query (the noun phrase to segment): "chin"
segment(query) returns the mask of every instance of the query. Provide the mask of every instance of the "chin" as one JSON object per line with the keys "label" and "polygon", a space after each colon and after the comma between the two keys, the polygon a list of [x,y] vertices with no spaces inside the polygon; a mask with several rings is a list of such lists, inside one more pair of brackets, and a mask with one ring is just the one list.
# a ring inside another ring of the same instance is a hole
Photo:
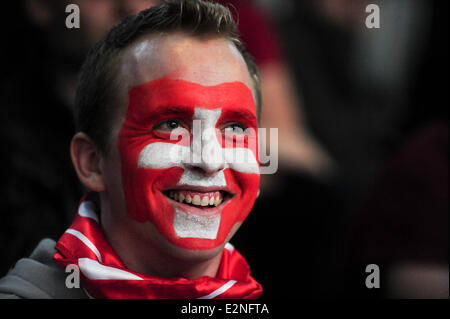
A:
{"label": "chin", "polygon": [[[159,248],[171,256],[176,259],[180,259],[186,262],[199,262],[209,260],[215,257],[221,253],[225,245],[233,236],[242,224],[241,222],[237,222],[223,241],[192,238],[175,238],[170,240],[157,231],[155,237],[155,238]],[[189,245],[185,244],[189,241]]]}
{"label": "chin", "polygon": [[199,262],[209,260],[214,258],[222,252],[225,242],[218,246],[214,248],[204,249],[188,249],[176,246],[168,242],[170,253],[174,258],[181,259],[184,261],[189,262]]}

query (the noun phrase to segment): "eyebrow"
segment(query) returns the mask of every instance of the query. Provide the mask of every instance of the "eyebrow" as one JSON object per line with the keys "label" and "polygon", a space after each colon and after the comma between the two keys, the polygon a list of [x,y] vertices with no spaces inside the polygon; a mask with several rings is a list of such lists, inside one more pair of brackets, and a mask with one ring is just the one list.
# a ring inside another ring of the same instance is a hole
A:
{"label": "eyebrow", "polygon": [[193,113],[187,108],[182,106],[178,106],[174,105],[176,106],[160,106],[154,109],[152,113],[154,114],[150,117],[150,120],[155,120],[162,117],[171,116],[185,116],[188,114]]}
{"label": "eyebrow", "polygon": [[253,123],[257,123],[257,119],[255,114],[248,110],[244,109],[242,110],[224,110],[223,115],[221,115],[225,118],[236,119],[240,119]]}

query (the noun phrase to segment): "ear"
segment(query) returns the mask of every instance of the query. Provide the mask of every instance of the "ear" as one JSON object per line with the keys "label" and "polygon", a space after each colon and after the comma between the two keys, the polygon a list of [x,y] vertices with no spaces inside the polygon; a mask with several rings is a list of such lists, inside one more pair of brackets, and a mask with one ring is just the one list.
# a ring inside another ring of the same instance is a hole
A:
{"label": "ear", "polygon": [[71,146],[71,156],[74,167],[79,178],[82,184],[92,191],[101,192],[105,190],[105,185],[103,171],[103,157],[98,147],[91,139],[91,138],[84,133],[80,132],[75,135],[72,139]]}

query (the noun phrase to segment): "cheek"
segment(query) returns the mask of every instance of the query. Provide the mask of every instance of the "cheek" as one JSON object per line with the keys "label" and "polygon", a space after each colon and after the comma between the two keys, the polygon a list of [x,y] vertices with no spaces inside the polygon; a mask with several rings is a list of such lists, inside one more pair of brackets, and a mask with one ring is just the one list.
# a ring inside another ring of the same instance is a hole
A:
{"label": "cheek", "polygon": [[177,183],[183,172],[183,168],[175,167],[164,169],[158,169],[138,168],[138,162],[139,156],[144,147],[154,141],[146,136],[142,136],[130,134],[127,130],[123,130],[119,136],[119,149],[121,161],[121,169],[122,183],[126,201],[128,214],[135,220],[139,222],[149,221],[154,222],[158,219],[165,219],[167,223],[173,216],[172,210],[161,191],[165,189],[169,188]]}
{"label": "cheek", "polygon": [[146,169],[142,168],[133,170],[134,169],[122,171],[123,179],[123,184],[128,214],[135,220],[139,222],[151,221],[158,226],[164,225],[172,223],[173,215],[173,210],[166,198],[162,193],[162,190],[169,188],[177,183],[181,177],[183,172],[182,168],[174,167],[169,169]]}
{"label": "cheek", "polygon": [[236,171],[230,170],[226,170],[225,175],[228,185],[233,189],[239,190],[238,191],[236,200],[233,200],[227,208],[230,211],[235,211],[239,214],[236,216],[236,220],[243,222],[251,210],[253,206],[258,193],[260,181],[260,174],[255,174],[241,173]]}

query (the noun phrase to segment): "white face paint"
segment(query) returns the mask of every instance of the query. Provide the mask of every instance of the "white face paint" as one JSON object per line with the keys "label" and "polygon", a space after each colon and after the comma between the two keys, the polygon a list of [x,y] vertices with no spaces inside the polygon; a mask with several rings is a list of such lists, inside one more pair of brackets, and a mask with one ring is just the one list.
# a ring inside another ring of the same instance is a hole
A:
{"label": "white face paint", "polygon": [[202,187],[226,187],[226,182],[224,173],[222,170],[215,174],[211,176],[206,176],[203,174],[193,170],[185,169],[185,170],[179,182],[179,185],[195,186]]}
{"label": "white face paint", "polygon": [[[184,143],[180,142],[176,144],[168,143],[152,143],[148,145],[141,151],[138,162],[138,167],[143,168],[163,169],[173,167],[183,167],[187,176],[182,178],[183,184],[188,184],[191,175],[194,180],[198,179],[198,173],[192,172],[189,166],[194,165],[200,168],[206,172],[229,168],[242,173],[259,173],[259,165],[253,152],[248,148],[243,147],[227,148],[222,148],[216,136],[216,124],[221,114],[220,109],[212,110],[196,108],[193,120],[194,124],[193,133],[193,140],[190,146],[179,145]],[[171,139],[178,140],[178,137],[184,135],[178,130]]]}
{"label": "white face paint", "polygon": [[[193,119],[193,138],[192,143],[180,142],[176,144],[170,143],[152,143],[144,147],[139,156],[138,167],[142,168],[163,169],[174,167],[181,167],[184,171],[177,185],[188,189],[189,186],[221,189],[227,186],[224,170],[228,168],[243,173],[259,173],[259,166],[253,152],[248,148],[222,148],[216,134],[216,126],[221,114],[221,108],[212,110],[201,108],[195,108]],[[206,217],[186,212],[176,208],[173,224],[176,235],[181,238],[200,238],[215,239],[220,225],[220,213],[216,216],[210,216]],[[173,140],[178,140],[179,134],[175,134]],[[187,134],[183,136],[191,136]]]}
{"label": "white face paint", "polygon": [[176,208],[175,218],[173,224],[174,229],[178,237],[183,238],[191,238],[212,239],[216,239],[218,230],[220,225],[220,219],[221,215],[214,216],[210,217],[205,217],[186,213]]}

